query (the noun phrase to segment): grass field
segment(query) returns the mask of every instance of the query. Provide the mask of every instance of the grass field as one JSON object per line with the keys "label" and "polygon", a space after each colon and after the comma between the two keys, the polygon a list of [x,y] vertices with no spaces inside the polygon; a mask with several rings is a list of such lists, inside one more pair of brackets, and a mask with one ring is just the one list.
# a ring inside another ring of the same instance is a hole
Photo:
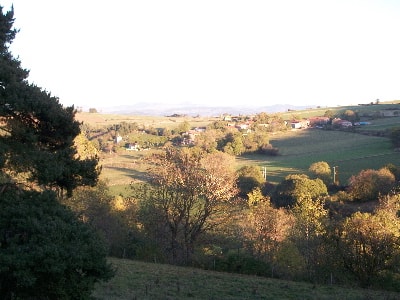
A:
{"label": "grass field", "polygon": [[192,268],[142,262],[110,258],[111,262],[117,270],[115,277],[110,282],[98,284],[92,296],[96,299],[112,300],[117,299],[125,300],[140,299],[214,299],[218,300],[229,299],[310,299],[338,299],[342,300],[361,299],[383,299],[388,300],[400,299],[400,293],[351,288],[335,285],[315,285],[307,283],[287,281],[245,275],[208,271]]}
{"label": "grass field", "polygon": [[400,157],[399,153],[394,151],[390,141],[388,138],[364,135],[355,133],[339,131],[329,131],[313,129],[293,131],[271,137],[270,141],[274,147],[280,148],[280,156],[247,155],[237,159],[239,165],[254,164],[267,167],[267,180],[271,182],[279,182],[287,175],[293,173],[307,173],[309,166],[314,162],[325,161],[332,167],[337,165],[339,172],[339,179],[342,184],[346,184],[350,177],[364,169],[378,169],[389,163],[400,165]]}

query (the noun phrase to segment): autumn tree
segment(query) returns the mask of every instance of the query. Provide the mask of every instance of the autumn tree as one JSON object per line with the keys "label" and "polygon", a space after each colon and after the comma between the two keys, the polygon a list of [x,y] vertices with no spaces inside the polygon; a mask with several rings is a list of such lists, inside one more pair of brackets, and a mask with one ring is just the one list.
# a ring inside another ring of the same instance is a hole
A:
{"label": "autumn tree", "polygon": [[201,133],[200,135],[196,137],[195,144],[196,146],[200,148],[204,151],[210,153],[215,152],[217,149],[217,138],[218,140],[221,134],[218,130],[214,129],[207,129],[206,131]]}
{"label": "autumn tree", "polygon": [[186,119],[185,121],[184,121],[178,125],[177,129],[176,127],[176,132],[180,134],[184,133],[189,131],[191,127],[190,124]]}
{"label": "autumn tree", "polygon": [[277,185],[273,193],[272,197],[272,201],[276,206],[281,207],[290,207],[294,205],[300,198],[309,197],[316,199],[320,197],[326,196],[328,193],[326,185],[322,181],[321,179],[310,179],[307,175],[303,174],[293,174],[285,177],[283,181]]}
{"label": "autumn tree", "polygon": [[295,221],[291,229],[291,237],[304,259],[307,273],[308,280],[315,280],[318,266],[322,266],[322,259],[324,256],[324,240],[323,238],[326,232],[328,211],[324,207],[324,201],[320,199],[312,199],[310,196],[298,197],[296,204],[291,210],[295,219]]}
{"label": "autumn tree", "polygon": [[314,178],[318,178],[322,180],[327,187],[332,181],[331,178],[331,169],[328,163],[323,161],[319,161],[321,162],[316,162],[311,164],[309,168],[309,172],[312,174]]}
{"label": "autumn tree", "polygon": [[358,280],[363,287],[370,286],[379,276],[382,271],[387,270],[393,270],[393,263],[398,261],[399,253],[398,247],[400,240],[399,222],[398,217],[383,210],[379,210],[374,213],[366,213],[356,212],[350,217],[345,219],[338,232],[338,250],[343,260],[344,265]]}
{"label": "autumn tree", "polygon": [[345,119],[353,123],[359,121],[359,119],[358,112],[356,112],[352,110],[346,110],[342,115],[343,119]]}
{"label": "autumn tree", "polygon": [[283,241],[287,238],[293,219],[284,208],[276,209],[271,204],[269,198],[263,197],[260,189],[256,187],[249,195],[249,208],[248,213],[242,222],[243,234],[246,241],[246,245],[257,259],[267,262],[271,269],[271,276],[275,277],[275,268],[277,264],[277,257],[280,250],[284,244]]}
{"label": "autumn tree", "polygon": [[150,171],[152,188],[145,194],[147,205],[151,204],[154,212],[159,215],[164,224],[164,233],[169,239],[169,250],[172,263],[190,263],[196,241],[201,234],[216,226],[227,218],[232,204],[230,200],[236,195],[236,173],[233,167],[233,157],[220,152],[208,154],[198,150],[198,148],[185,148],[181,149],[167,148],[163,153],[154,155],[152,159],[153,167]]}
{"label": "autumn tree", "polygon": [[385,168],[382,168],[378,170],[367,169],[362,171],[358,174],[351,177],[349,181],[349,186],[348,190],[353,199],[358,200],[368,201],[373,200],[377,200],[380,195],[385,195],[389,193],[394,186],[395,181],[395,177],[389,169]]}
{"label": "autumn tree", "polygon": [[225,136],[217,140],[218,144],[217,149],[231,155],[241,155],[245,150],[245,148],[243,142],[242,134],[241,134],[237,132],[228,132]]}
{"label": "autumn tree", "polygon": [[262,186],[266,181],[263,175],[259,166],[252,165],[250,166],[244,166],[238,170],[238,186],[240,190],[240,194],[244,197],[254,189],[257,188],[261,188]]}

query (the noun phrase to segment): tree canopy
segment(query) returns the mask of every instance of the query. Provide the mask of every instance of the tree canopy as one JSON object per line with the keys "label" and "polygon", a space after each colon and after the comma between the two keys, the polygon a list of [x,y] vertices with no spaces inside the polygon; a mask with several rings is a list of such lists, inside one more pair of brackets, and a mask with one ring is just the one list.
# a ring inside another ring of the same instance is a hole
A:
{"label": "tree canopy", "polygon": [[13,28],[14,18],[13,9],[5,13],[0,5],[0,293],[4,299],[16,299],[29,297],[33,299],[88,299],[95,282],[110,278],[112,271],[106,262],[106,250],[101,240],[90,226],[78,220],[74,214],[59,203],[55,190],[62,196],[65,189],[69,197],[75,187],[85,185],[94,185],[98,178],[97,157],[81,158],[77,152],[74,141],[80,132],[80,124],[75,119],[75,110],[73,106],[64,108],[56,97],[39,87],[27,81],[29,72],[21,67],[21,62],[12,55],[8,48],[18,31]]}
{"label": "tree canopy", "polygon": [[232,166],[233,157],[220,152],[206,153],[196,148],[188,148],[178,149],[170,147],[166,149],[163,153],[154,155],[152,159],[154,166],[150,171],[152,187],[148,193],[140,195],[142,200],[151,207],[152,215],[157,214],[164,225],[162,227],[164,231],[162,235],[168,238],[166,242],[170,244],[171,262],[176,263],[189,263],[193,252],[195,243],[200,235],[214,227],[229,216],[228,212],[232,205],[230,201],[236,194],[236,173]]}
{"label": "tree canopy", "polygon": [[53,96],[48,92],[37,86],[28,82],[29,72],[21,67],[20,61],[12,56],[8,47],[15,36],[17,30],[13,29],[13,10],[3,14],[1,7],[0,16],[0,81],[1,85],[0,92],[0,170],[10,176],[13,172],[24,173],[29,181],[47,187],[59,187],[66,190],[70,194],[73,189],[79,185],[86,184],[94,184],[99,176],[96,168],[97,162],[96,158],[81,160],[77,155],[74,146],[74,139],[80,132],[80,123],[75,120],[75,110],[73,106],[64,108],[60,103],[58,98]]}

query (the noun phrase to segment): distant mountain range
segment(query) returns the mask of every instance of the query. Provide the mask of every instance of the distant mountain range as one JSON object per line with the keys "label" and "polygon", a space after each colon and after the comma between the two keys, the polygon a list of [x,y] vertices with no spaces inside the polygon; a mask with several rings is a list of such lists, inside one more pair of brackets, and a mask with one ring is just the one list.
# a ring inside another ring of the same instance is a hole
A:
{"label": "distant mountain range", "polygon": [[286,104],[278,104],[267,106],[211,106],[185,103],[185,104],[150,103],[138,103],[133,105],[114,106],[98,108],[99,112],[116,114],[137,115],[162,116],[167,116],[175,114],[193,116],[218,116],[222,114],[241,115],[245,115],[254,114],[262,112],[271,113],[284,112],[290,110],[300,110],[310,108],[314,108],[317,106],[298,106]]}

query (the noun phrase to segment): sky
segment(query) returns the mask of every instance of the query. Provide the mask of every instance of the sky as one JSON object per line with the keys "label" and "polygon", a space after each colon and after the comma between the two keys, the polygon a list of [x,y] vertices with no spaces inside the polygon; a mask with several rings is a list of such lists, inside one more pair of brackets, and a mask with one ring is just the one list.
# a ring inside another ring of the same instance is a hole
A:
{"label": "sky", "polygon": [[87,107],[102,107],[140,103],[191,103],[199,105],[232,106],[237,105],[254,106],[280,104],[333,106],[383,101],[400,100],[400,1],[394,0],[300,0],[198,0],[139,0],[67,0],[7,0],[0,0],[4,12],[14,5],[15,27],[20,30],[10,48],[13,54],[21,60],[23,67],[30,70],[29,81],[47,90],[63,104]]}

